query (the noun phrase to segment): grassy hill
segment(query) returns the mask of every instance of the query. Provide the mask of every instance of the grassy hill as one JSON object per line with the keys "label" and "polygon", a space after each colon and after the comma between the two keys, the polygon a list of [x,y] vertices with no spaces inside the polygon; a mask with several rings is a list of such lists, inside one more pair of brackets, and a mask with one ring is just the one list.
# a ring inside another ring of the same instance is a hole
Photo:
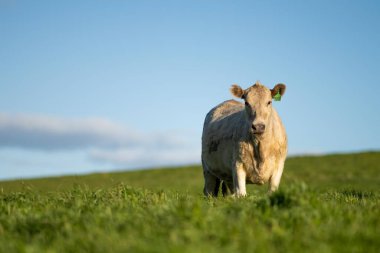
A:
{"label": "grassy hill", "polygon": [[249,197],[241,199],[228,198],[208,199],[202,196],[203,179],[201,166],[127,172],[109,173],[0,182],[0,252],[233,252],[377,252],[380,248],[380,152],[369,152],[358,154],[332,155],[316,157],[294,157],[287,160],[280,190],[271,196],[266,195],[266,186],[248,186]]}
{"label": "grassy hill", "polygon": [[[5,181],[0,182],[0,188],[5,192],[20,191],[28,189],[42,193],[52,191],[64,191],[69,190],[74,186],[85,186],[91,189],[103,189],[115,186],[121,183],[131,186],[154,190],[176,190],[184,193],[197,194],[201,194],[203,186],[203,176],[201,166],[188,166],[190,167],[170,168],[122,172],[104,173],[98,173],[89,175],[56,177],[36,179]],[[329,155],[323,156],[292,157],[287,159],[281,185],[280,187],[285,187],[294,182],[303,182],[312,188],[319,190],[352,188],[362,190],[375,190],[379,189],[380,183],[380,152],[369,152],[365,153]],[[251,185],[247,187],[252,191],[267,191],[266,186],[255,186]]]}

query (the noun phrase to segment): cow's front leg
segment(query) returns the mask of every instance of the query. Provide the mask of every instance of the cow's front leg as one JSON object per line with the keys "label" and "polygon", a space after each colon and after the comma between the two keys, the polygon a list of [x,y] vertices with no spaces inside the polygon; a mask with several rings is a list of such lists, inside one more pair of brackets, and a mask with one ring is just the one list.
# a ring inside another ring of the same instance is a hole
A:
{"label": "cow's front leg", "polygon": [[246,172],[243,166],[240,162],[238,162],[235,164],[235,168],[233,170],[234,174],[233,176],[234,192],[234,196],[241,197],[246,196]]}
{"label": "cow's front leg", "polygon": [[271,193],[275,192],[278,189],[281,179],[285,161],[283,160],[284,161],[280,161],[279,166],[277,170],[272,176],[269,183],[269,187],[268,192]]}

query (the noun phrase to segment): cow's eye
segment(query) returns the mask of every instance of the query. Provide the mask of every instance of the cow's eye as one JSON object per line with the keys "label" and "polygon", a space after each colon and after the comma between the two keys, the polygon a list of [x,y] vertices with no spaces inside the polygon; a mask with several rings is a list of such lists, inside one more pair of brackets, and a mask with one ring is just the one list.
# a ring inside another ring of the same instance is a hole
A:
{"label": "cow's eye", "polygon": [[266,104],[269,106],[272,102],[273,101],[270,101]]}

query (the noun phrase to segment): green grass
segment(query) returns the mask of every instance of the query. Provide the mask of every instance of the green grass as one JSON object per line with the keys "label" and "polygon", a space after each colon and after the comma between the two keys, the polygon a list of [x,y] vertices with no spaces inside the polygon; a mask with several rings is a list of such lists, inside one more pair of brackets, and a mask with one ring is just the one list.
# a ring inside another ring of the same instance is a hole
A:
{"label": "green grass", "polygon": [[380,152],[356,154],[289,158],[286,163],[284,175],[279,191],[268,197],[265,186],[248,186],[250,196],[240,199],[227,198],[207,199],[202,196],[202,171],[199,166],[143,171],[101,174],[0,182],[0,252],[379,252],[380,246]]}

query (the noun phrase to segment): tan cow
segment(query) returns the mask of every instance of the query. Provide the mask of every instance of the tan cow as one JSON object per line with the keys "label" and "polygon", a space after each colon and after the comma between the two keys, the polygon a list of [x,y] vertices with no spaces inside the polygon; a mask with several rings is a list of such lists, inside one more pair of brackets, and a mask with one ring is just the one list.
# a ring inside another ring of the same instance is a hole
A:
{"label": "tan cow", "polygon": [[234,96],[244,100],[245,104],[232,100],[225,101],[214,108],[208,113],[205,119],[202,138],[202,162],[205,182],[204,191],[205,196],[217,196],[221,182],[223,182],[222,188],[223,194],[227,194],[227,189],[236,196],[246,196],[246,183],[261,184],[269,182],[269,191],[273,192],[278,188],[282,174],[287,153],[287,138],[285,130],[280,118],[272,104],[272,98],[277,94],[284,95],[286,87],[284,84],[278,84],[271,90],[258,83],[244,90],[237,85],[233,85],[230,90]]}

